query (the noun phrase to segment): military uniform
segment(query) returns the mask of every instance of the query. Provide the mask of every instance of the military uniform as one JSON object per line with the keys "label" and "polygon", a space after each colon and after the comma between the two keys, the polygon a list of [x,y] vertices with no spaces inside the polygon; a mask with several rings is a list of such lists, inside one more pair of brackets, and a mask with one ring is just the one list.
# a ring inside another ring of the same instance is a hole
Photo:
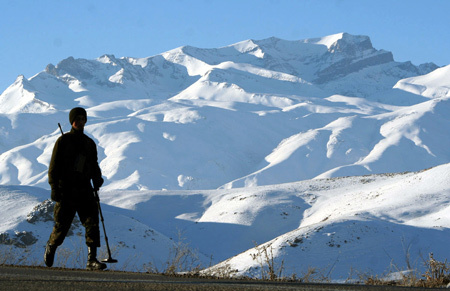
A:
{"label": "military uniform", "polygon": [[56,203],[54,213],[55,226],[49,240],[50,244],[58,246],[61,245],[70,227],[75,214],[78,213],[81,222],[86,229],[86,242],[87,246],[100,247],[99,224],[97,202],[94,197],[90,180],[94,181],[94,187],[98,189],[103,181],[97,159],[97,152],[95,142],[83,133],[72,129],[70,133],[65,134],[58,139],[54,147],[53,153],[49,169],[49,183],[52,189],[52,198]]}
{"label": "military uniform", "polygon": [[84,118],[81,130],[72,127],[71,131],[59,137],[55,144],[52,155],[48,173],[49,183],[51,187],[51,199],[56,202],[54,210],[54,226],[45,250],[44,259],[47,266],[52,266],[55,252],[57,247],[62,244],[70,228],[75,215],[77,213],[81,222],[85,228],[86,245],[88,246],[88,268],[90,268],[90,263],[97,264],[95,268],[103,269],[107,266],[98,262],[96,258],[96,250],[100,245],[99,217],[98,208],[98,201],[93,191],[97,191],[103,183],[101,172],[98,162],[96,145],[94,141],[83,133],[84,125],[87,119],[86,112],[83,108],[76,107],[70,112],[69,119],[71,123],[76,125],[75,121],[77,117]]}

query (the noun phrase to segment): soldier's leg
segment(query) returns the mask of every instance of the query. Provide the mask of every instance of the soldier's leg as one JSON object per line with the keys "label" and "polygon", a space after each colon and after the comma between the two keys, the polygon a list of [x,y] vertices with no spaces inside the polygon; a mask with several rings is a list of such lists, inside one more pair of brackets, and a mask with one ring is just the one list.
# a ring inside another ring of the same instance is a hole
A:
{"label": "soldier's leg", "polygon": [[100,247],[100,240],[99,221],[98,206],[96,201],[90,201],[78,209],[78,214],[82,223],[86,230],[86,243],[88,247],[88,261],[86,266],[88,270],[102,270],[106,268],[106,264],[102,263],[97,260],[97,247]]}
{"label": "soldier's leg", "polygon": [[86,244],[88,246],[96,247],[100,247],[100,239],[99,220],[98,207],[96,201],[92,200],[93,201],[86,201],[86,203],[80,206],[77,210],[80,220],[82,224],[85,228],[85,232]]}
{"label": "soldier's leg", "polygon": [[63,200],[63,201],[55,203],[54,214],[54,221],[55,223],[51,234],[49,240],[50,245],[58,246],[62,244],[71,226],[73,219],[75,215],[76,211],[75,207],[69,202]]}
{"label": "soldier's leg", "polygon": [[54,257],[57,247],[62,244],[67,233],[70,228],[73,219],[75,214],[75,209],[70,203],[64,202],[56,202],[54,209],[54,218],[55,224],[53,228],[52,232],[46,246],[44,256],[44,261],[47,266],[50,267],[53,265]]}

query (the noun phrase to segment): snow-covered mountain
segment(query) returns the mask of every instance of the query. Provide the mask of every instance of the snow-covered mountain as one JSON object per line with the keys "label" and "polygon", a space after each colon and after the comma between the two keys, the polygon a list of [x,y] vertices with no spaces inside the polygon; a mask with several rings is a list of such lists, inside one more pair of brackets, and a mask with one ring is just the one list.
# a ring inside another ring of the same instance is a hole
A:
{"label": "snow-covered mountain", "polygon": [[[396,62],[391,52],[375,49],[368,37],[341,33],[325,37],[296,41],[288,41],[275,38],[243,41],[223,48],[203,49],[187,46],[145,58],[102,56],[95,60],[67,58],[28,79],[22,75],[0,95],[0,165],[1,205],[20,210],[12,215],[12,209],[2,213],[0,232],[7,242],[34,241],[33,246],[43,246],[52,221],[23,222],[33,208],[48,198],[47,169],[54,143],[60,134],[58,122],[69,131],[68,113],[74,106],[84,106],[89,113],[85,132],[97,142],[100,164],[105,180],[101,196],[107,210],[107,221],[114,221],[113,240],[121,250],[121,262],[132,253],[140,257],[135,263],[137,267],[150,262],[159,269],[176,241],[176,228],[186,231],[186,238],[199,250],[204,262],[212,255],[215,264],[254,247],[253,242],[262,244],[269,241],[280,250],[286,250],[286,244],[317,240],[313,251],[320,254],[322,242],[339,241],[341,258],[347,268],[355,259],[347,254],[356,246],[363,247],[373,236],[354,238],[352,227],[381,233],[378,244],[402,233],[409,238],[427,233],[427,237],[440,238],[448,226],[447,222],[438,225],[445,230],[429,230],[444,214],[436,204],[416,203],[424,197],[447,203],[449,185],[444,178],[450,161],[450,66],[439,68],[431,63],[419,65]],[[330,252],[325,252],[315,265],[307,246],[277,253],[302,258],[318,267],[330,261]],[[426,180],[421,178],[425,173],[442,176],[442,187],[437,191],[432,178],[418,184],[432,192],[419,192],[406,186],[411,179]],[[226,262],[241,273],[252,273],[247,253]],[[378,211],[368,211],[372,199],[362,199],[375,191],[388,202]],[[408,214],[392,215],[390,205],[410,205]],[[423,170],[431,167],[437,167],[424,173],[387,176],[377,174]],[[133,251],[151,242],[158,242],[154,250]],[[36,211],[47,211],[52,205],[44,202]],[[406,224],[412,217],[423,222]],[[376,270],[387,266],[382,259]],[[436,220],[419,219],[426,214]],[[336,210],[340,202],[346,210]],[[398,187],[406,189],[402,192],[391,190]],[[393,232],[393,237],[386,235],[385,230]],[[124,235],[123,229],[130,229],[129,235]],[[396,252],[399,245],[390,245]]]}
{"label": "snow-covered mountain", "polygon": [[[102,170],[106,178],[106,189],[209,189],[280,183],[322,177],[418,170],[450,161],[447,150],[441,146],[449,137],[447,92],[445,82],[446,70],[431,64],[418,66],[395,62],[390,52],[373,49],[369,37],[344,34],[315,39],[288,41],[272,38],[258,41],[250,40],[217,49],[182,47],[148,58],[116,58],[108,54],[94,60],[68,58],[29,79],[20,76],[0,97],[0,120],[2,141],[0,145],[0,183],[37,186],[47,188],[46,171],[54,141],[60,135],[56,123],[61,122],[65,131],[70,129],[67,119],[68,111],[77,105],[87,107],[89,118],[86,130],[98,143]],[[424,95],[408,89],[413,82],[416,89],[422,82],[431,82]]]}

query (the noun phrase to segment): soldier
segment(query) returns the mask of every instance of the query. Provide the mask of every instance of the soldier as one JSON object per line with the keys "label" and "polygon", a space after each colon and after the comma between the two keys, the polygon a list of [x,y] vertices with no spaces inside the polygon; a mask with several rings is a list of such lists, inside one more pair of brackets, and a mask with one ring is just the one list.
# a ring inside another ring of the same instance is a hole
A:
{"label": "soldier", "polygon": [[53,264],[54,258],[57,247],[62,244],[69,230],[76,212],[85,229],[85,237],[88,248],[88,255],[87,270],[102,270],[106,268],[106,264],[97,261],[97,247],[100,247],[100,238],[98,208],[97,202],[93,191],[97,191],[103,183],[101,172],[98,162],[96,143],[84,133],[84,127],[87,121],[87,114],[84,108],[76,107],[70,111],[69,118],[72,128],[70,132],[62,135],[55,143],[48,172],[49,182],[51,189],[51,199],[56,202],[54,210],[54,227],[46,246],[44,257],[45,264],[50,268]]}

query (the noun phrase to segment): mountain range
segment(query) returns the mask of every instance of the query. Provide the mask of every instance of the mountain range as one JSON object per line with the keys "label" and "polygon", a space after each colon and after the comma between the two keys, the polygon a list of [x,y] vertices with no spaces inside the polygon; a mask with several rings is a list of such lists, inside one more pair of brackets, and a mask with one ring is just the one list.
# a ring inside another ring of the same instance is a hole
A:
{"label": "mountain range", "polygon": [[[336,266],[342,262],[342,272],[334,272],[336,278],[342,278],[351,266],[368,268],[375,259],[360,249],[371,245],[375,233],[381,233],[376,245],[392,240],[400,243],[388,246],[401,253],[401,244],[426,234],[429,239],[419,243],[416,254],[428,248],[432,239],[444,239],[448,225],[444,211],[450,197],[448,175],[450,132],[450,66],[439,67],[432,63],[415,65],[410,62],[396,62],[391,52],[374,48],[369,37],[342,33],[319,38],[293,41],[274,38],[244,41],[221,48],[205,49],[186,46],[145,58],[102,56],[94,60],[68,58],[55,65],[51,64],[30,79],[20,76],[0,96],[0,192],[3,206],[9,207],[3,214],[0,230],[3,239],[20,248],[21,233],[33,233],[25,245],[45,245],[45,236],[35,234],[48,232],[52,220],[40,219],[39,225],[23,221],[34,212],[39,218],[50,209],[47,170],[54,143],[61,134],[57,123],[66,131],[70,130],[67,113],[76,106],[87,108],[88,120],[85,131],[98,144],[99,160],[105,182],[101,195],[109,221],[114,220],[113,240],[123,252],[122,261],[135,249],[156,241],[155,250],[146,250],[133,268],[140,269],[156,252],[160,255],[152,263],[161,268],[176,240],[175,228],[183,229],[187,238],[200,252],[204,263],[211,255],[213,265],[227,259],[223,264],[238,269],[237,274],[252,274],[258,266],[247,252],[255,252],[254,243],[276,246],[275,256],[280,257],[288,244],[304,245],[289,253],[291,271],[299,257],[305,258],[305,264],[326,267],[332,256]],[[350,254],[355,247],[371,259],[358,263]],[[377,272],[388,265],[384,258],[374,265]],[[133,230],[133,237],[119,238],[125,233],[121,227]],[[399,205],[405,212],[392,214],[393,205]],[[374,212],[369,203],[384,201]],[[436,244],[435,252],[444,252],[443,245]],[[336,250],[346,258],[335,256]]]}

